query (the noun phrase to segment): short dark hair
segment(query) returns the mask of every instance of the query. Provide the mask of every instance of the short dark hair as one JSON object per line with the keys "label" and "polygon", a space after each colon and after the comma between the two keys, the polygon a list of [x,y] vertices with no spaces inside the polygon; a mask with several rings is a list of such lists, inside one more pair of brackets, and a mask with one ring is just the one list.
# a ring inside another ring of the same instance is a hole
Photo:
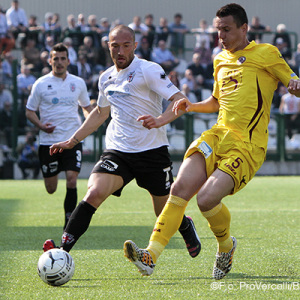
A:
{"label": "short dark hair", "polygon": [[68,48],[62,43],[57,43],[59,44],[54,45],[51,51],[50,52],[50,57],[51,57],[53,52],[55,51],[56,52],[66,52],[67,54],[67,58],[69,54],[68,53]]}
{"label": "short dark hair", "polygon": [[232,4],[228,4],[222,7],[217,11],[216,16],[220,18],[228,16],[232,16],[238,28],[242,26],[244,23],[248,24],[248,18],[245,10],[241,5],[234,3],[230,3]]}

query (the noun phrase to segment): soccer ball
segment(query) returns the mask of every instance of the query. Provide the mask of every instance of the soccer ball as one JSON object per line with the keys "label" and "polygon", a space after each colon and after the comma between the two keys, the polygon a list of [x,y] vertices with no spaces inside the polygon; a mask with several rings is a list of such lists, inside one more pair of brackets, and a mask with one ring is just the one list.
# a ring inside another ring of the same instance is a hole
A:
{"label": "soccer ball", "polygon": [[39,259],[37,267],[38,273],[41,279],[46,283],[53,286],[59,286],[64,284],[68,282],[72,277],[74,273],[75,269],[75,265],[74,261],[69,253],[61,249],[55,248],[47,251],[42,254]]}

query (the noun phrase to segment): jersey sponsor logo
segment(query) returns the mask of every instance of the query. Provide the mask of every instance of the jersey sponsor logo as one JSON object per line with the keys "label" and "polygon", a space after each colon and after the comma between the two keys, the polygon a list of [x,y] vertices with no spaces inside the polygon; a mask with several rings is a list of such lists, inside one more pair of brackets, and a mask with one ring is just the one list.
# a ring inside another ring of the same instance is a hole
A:
{"label": "jersey sponsor logo", "polygon": [[50,90],[52,89],[52,85],[51,84],[47,86],[47,89]]}
{"label": "jersey sponsor logo", "polygon": [[135,72],[135,71],[131,72],[130,72],[127,78],[128,83],[129,82],[132,82],[136,73]]}
{"label": "jersey sponsor logo", "polygon": [[167,87],[168,88],[169,88],[174,85],[172,82],[168,84]]}
{"label": "jersey sponsor logo", "polygon": [[293,77],[298,76],[294,73],[291,73],[291,77]]}
{"label": "jersey sponsor logo", "polygon": [[236,174],[236,172],[232,166],[227,163],[225,163],[225,165],[235,176]]}
{"label": "jersey sponsor logo", "polygon": [[201,151],[206,159],[213,153],[211,152],[213,152],[211,147],[204,141],[197,147],[201,150]]}
{"label": "jersey sponsor logo", "polygon": [[238,70],[232,70],[225,72],[222,75],[222,82],[221,93],[226,94],[228,94],[236,90],[241,83],[242,81],[242,73]]}
{"label": "jersey sponsor logo", "polygon": [[109,171],[114,171],[118,168],[118,164],[115,164],[117,163],[110,161],[112,160],[103,160],[105,161],[100,161],[100,166],[105,169]]}
{"label": "jersey sponsor logo", "polygon": [[246,61],[246,57],[244,56],[240,56],[242,57],[239,57],[237,62],[238,64],[242,64]]}
{"label": "jersey sponsor logo", "polygon": [[70,83],[70,90],[71,92],[75,92],[76,88],[76,85],[74,83]]}
{"label": "jersey sponsor logo", "polygon": [[58,104],[59,103],[59,99],[56,97],[55,96],[52,100],[52,104]]}

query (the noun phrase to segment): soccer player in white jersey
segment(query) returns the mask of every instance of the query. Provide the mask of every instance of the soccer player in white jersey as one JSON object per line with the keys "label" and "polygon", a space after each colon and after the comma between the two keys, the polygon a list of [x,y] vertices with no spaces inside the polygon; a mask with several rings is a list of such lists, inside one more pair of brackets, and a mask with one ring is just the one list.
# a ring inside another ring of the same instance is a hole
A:
{"label": "soccer player in white jersey", "polygon": [[[109,46],[114,65],[103,73],[99,79],[99,89],[98,106],[93,110],[84,123],[71,137],[63,142],[56,143],[50,147],[50,153],[55,154],[66,149],[71,149],[87,136],[93,132],[107,119],[110,113],[112,119],[107,129],[106,136],[106,148],[92,172],[88,184],[88,190],[82,202],[80,202],[72,214],[62,237],[61,248],[69,252],[78,239],[87,229],[95,211],[105,200],[110,195],[120,196],[124,186],[135,178],[138,186],[147,189],[153,202],[155,214],[158,216],[166,202],[173,181],[172,166],[167,148],[168,142],[164,125],[179,117],[172,112],[172,104],[162,115],[162,102],[163,98],[174,101],[185,97],[170,81],[163,70],[158,64],[140,59],[133,54],[137,46],[133,30],[126,26],[120,25],[112,29],[109,35]],[[200,253],[201,245],[192,221],[190,217],[183,216],[179,230],[184,238],[190,255],[195,258]],[[52,240],[47,240],[44,244],[44,251],[56,246]],[[148,130],[149,123],[153,125],[154,129]]]}
{"label": "soccer player in white jersey", "polygon": [[[78,104],[82,107],[85,116],[92,111],[86,85],[82,79],[67,72],[67,68],[69,64],[68,51],[65,45],[61,43],[54,46],[50,53],[50,57],[49,62],[52,67],[52,72],[38,79],[34,84],[26,106],[26,115],[29,120],[40,129],[39,138],[39,158],[46,189],[49,194],[53,194],[56,191],[58,183],[58,175],[61,171],[65,171],[66,175],[66,194],[64,202],[65,218],[65,227],[69,218],[77,203],[77,179],[81,168],[82,152],[82,144],[80,143],[70,150],[50,156],[49,151],[49,146],[56,142],[66,139],[80,127],[81,123],[80,117],[78,113]],[[40,112],[38,117],[36,112]]]}

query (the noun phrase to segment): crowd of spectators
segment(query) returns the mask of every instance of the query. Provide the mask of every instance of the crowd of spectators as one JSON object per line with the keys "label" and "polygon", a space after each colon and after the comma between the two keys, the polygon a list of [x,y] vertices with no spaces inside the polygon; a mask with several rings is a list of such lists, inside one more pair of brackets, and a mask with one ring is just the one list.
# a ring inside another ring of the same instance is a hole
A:
{"label": "crowd of spectators", "polygon": [[[21,58],[17,65],[19,133],[24,134],[29,131],[34,132],[34,127],[26,119],[24,114],[26,102],[32,86],[37,78],[51,71],[48,61],[50,51],[55,43],[62,42],[68,47],[70,61],[69,72],[83,78],[86,83],[92,102],[97,98],[98,90],[97,86],[99,75],[113,64],[109,54],[108,43],[108,33],[111,28],[122,22],[118,19],[110,23],[109,18],[103,17],[98,22],[98,17],[93,14],[86,16],[80,12],[77,17],[72,14],[67,16],[67,26],[62,28],[59,13],[46,12],[43,21],[39,22],[40,16],[30,15],[27,20],[27,14],[20,6],[19,1],[12,1],[11,8],[0,7],[0,112],[1,116],[0,125],[0,134],[3,133],[6,145],[11,146],[12,112],[13,63],[14,59],[13,50],[21,51]],[[172,21],[168,21],[165,17],[161,17],[156,25],[153,15],[147,14],[143,19],[139,16],[134,16],[129,26],[135,31],[138,46],[136,50],[136,55],[147,60],[152,60],[161,65],[174,84],[178,87],[194,102],[203,100],[202,90],[212,90],[214,81],[213,76],[213,59],[222,50],[222,46],[219,42],[214,18],[211,25],[204,19],[199,20],[199,28],[190,28],[183,20],[182,14],[176,13]],[[291,39],[285,25],[280,23],[274,31],[272,43],[276,46],[295,72],[299,76],[300,62],[300,43],[297,47],[297,51],[293,51]],[[258,43],[263,42],[264,34],[272,33],[271,27],[261,24],[259,17],[254,16],[249,25],[249,41],[254,40]],[[186,34],[194,34],[195,42],[190,61],[185,58],[186,44]],[[282,95],[282,88],[280,84],[274,95],[273,109],[279,111]],[[185,68],[179,68],[183,61]]]}

